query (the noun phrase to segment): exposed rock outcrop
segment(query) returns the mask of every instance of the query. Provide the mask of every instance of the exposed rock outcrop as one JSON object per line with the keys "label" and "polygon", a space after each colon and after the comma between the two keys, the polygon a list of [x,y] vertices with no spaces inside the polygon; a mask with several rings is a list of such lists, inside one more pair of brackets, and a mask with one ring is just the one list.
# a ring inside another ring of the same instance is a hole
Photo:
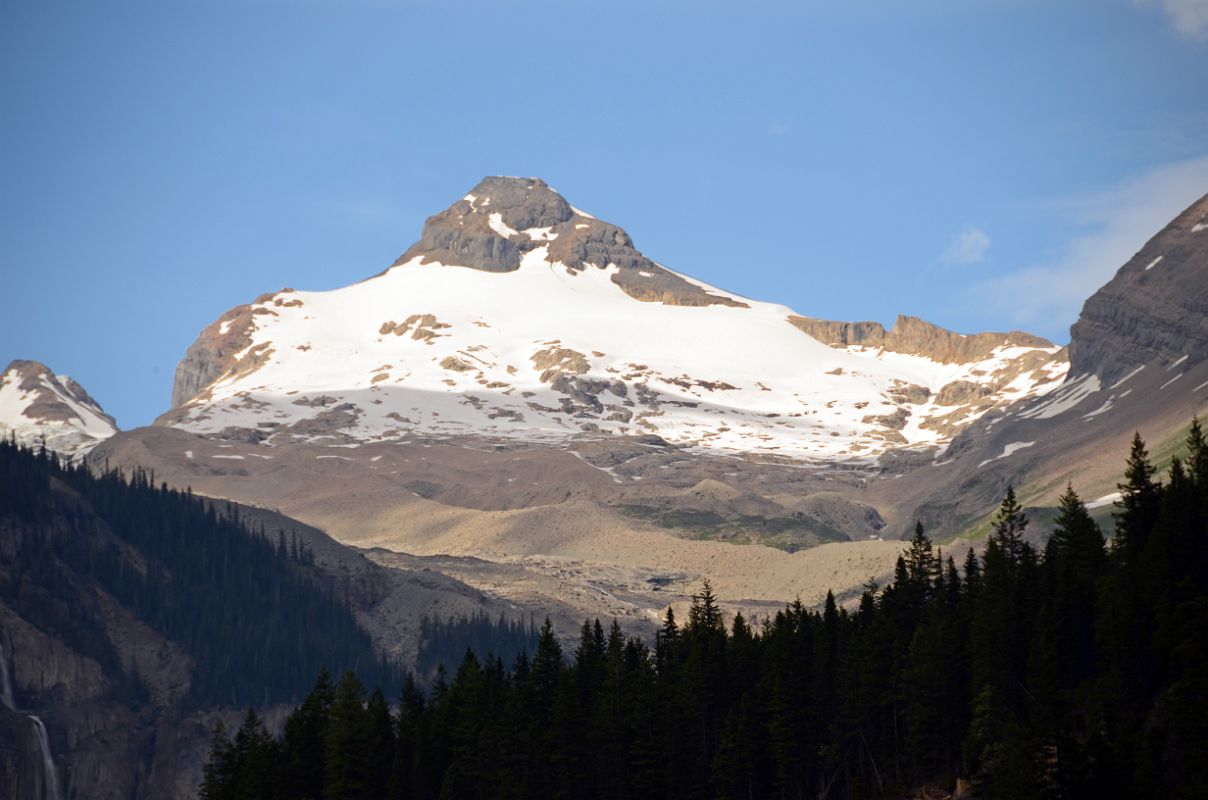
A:
{"label": "exposed rock outcrop", "polygon": [[794,326],[825,344],[837,347],[867,347],[930,358],[941,363],[967,363],[989,358],[998,347],[1019,347],[1038,348],[1053,347],[1052,343],[1038,336],[1019,331],[960,334],[943,328],[916,317],[899,315],[890,331],[877,322],[841,322],[816,319],[794,315],[787,319]]}
{"label": "exposed rock outcrop", "polygon": [[1190,369],[1208,357],[1208,194],[1187,209],[1148,242],[1116,274],[1113,279],[1085,302],[1080,317],[1071,329],[1071,377],[1093,374],[1111,383],[1143,364],[1156,360],[1171,364],[1186,356],[1183,368]]}
{"label": "exposed rock outcrop", "polygon": [[710,292],[653,262],[636,249],[625,230],[574,209],[568,202],[539,178],[487,177],[465,197],[426,221],[420,240],[395,261],[394,268],[419,257],[421,263],[436,262],[494,272],[508,272],[519,269],[522,256],[538,247],[548,247],[547,261],[564,265],[574,271],[615,266],[617,270],[611,280],[636,300],[674,305],[699,306],[713,305],[746,306],[741,300]]}
{"label": "exposed rock outcrop", "polygon": [[254,368],[257,361],[266,357],[264,353],[248,354],[240,360],[237,355],[251,344],[251,335],[254,329],[256,316],[275,314],[268,304],[279,297],[275,294],[264,294],[250,304],[238,306],[228,311],[204,329],[187,351],[175,372],[172,393],[172,407],[176,408],[190,401],[211,384],[231,371],[240,368],[247,370]]}

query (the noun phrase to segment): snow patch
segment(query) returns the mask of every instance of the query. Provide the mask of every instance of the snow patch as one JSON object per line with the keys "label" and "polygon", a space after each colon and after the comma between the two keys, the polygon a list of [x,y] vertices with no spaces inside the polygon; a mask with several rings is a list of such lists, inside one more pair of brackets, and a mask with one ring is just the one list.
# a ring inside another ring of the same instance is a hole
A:
{"label": "snow patch", "polygon": [[1033,446],[1036,442],[1017,442],[1011,443],[1004,446],[1003,452],[999,455],[981,462],[978,466],[979,469],[987,464],[1000,459],[1009,457],[1016,452],[1022,449]]}
{"label": "snow patch", "polygon": [[1112,395],[1097,409],[1084,415],[1083,419],[1088,421],[1108,411],[1113,405],[1115,399],[1115,395]]}
{"label": "snow patch", "polygon": [[1029,411],[1021,413],[1020,417],[1027,419],[1049,419],[1071,410],[1092,394],[1097,393],[1101,388],[1100,379],[1095,375],[1088,375],[1078,379],[1064,386],[1059,390],[1053,393],[1052,397]]}
{"label": "snow patch", "polygon": [[503,222],[501,213],[496,212],[492,212],[488,218],[489,227],[498,234],[506,238],[510,238],[518,234],[518,232]]}
{"label": "snow patch", "polygon": [[553,227],[545,227],[541,228],[532,228],[522,231],[535,241],[552,241],[557,238],[557,234],[553,232]]}
{"label": "snow patch", "polygon": [[1145,367],[1145,365],[1141,365],[1127,374],[1109,387],[1111,389],[1115,389],[1142,371]]}
{"label": "snow patch", "polygon": [[1106,506],[1116,502],[1120,500],[1122,496],[1120,492],[1115,492],[1103,496],[1089,503],[1084,504],[1088,510],[1090,510]]}
{"label": "snow patch", "polygon": [[1159,264],[1164,257],[1160,255],[1151,262],[1145,267],[1145,271],[1149,271]]}

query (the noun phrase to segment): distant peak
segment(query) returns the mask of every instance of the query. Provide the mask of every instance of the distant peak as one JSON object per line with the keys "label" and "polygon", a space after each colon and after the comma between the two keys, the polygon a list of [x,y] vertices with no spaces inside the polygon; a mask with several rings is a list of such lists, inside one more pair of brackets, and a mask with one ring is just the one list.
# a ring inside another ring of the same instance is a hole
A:
{"label": "distant peak", "polygon": [[116,423],[84,389],[81,385],[66,375],[57,375],[46,365],[38,361],[19,359],[11,361],[0,375],[0,407],[5,411],[0,417],[0,435],[15,434],[20,442],[31,445],[43,443],[50,449],[71,456],[81,455],[100,441],[116,432]]}

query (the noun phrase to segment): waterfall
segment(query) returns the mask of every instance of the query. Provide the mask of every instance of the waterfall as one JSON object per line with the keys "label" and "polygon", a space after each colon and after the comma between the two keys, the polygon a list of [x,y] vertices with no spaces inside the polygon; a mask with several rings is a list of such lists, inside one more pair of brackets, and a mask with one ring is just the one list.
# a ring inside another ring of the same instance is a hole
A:
{"label": "waterfall", "polygon": [[3,644],[0,644],[0,702],[3,702],[3,706],[11,710],[16,710],[8,667],[7,659],[4,652]]}
{"label": "waterfall", "polygon": [[[59,791],[56,771],[49,743],[49,738],[45,725],[37,715],[28,714],[28,718],[33,722],[41,753],[44,775],[44,798],[51,800],[59,800]],[[2,644],[0,644],[0,700],[6,708],[17,712],[14,699],[6,655]]]}
{"label": "waterfall", "polygon": [[45,777],[45,787],[44,796],[50,800],[59,800],[59,794],[56,771],[50,749],[48,735],[44,724],[38,716],[28,715],[34,724],[42,755],[44,773]]}

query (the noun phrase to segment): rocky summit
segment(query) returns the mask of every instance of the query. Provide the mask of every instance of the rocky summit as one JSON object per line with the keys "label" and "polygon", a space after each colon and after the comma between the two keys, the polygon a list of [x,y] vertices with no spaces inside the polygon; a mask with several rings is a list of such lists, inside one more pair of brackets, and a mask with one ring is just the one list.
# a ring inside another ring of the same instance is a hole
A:
{"label": "rocky summit", "polygon": [[486,177],[459,202],[426,221],[421,239],[396,260],[394,267],[411,262],[457,265],[493,272],[510,272],[520,269],[524,255],[546,246],[546,260],[560,264],[572,273],[589,267],[615,269],[609,279],[634,299],[674,305],[699,306],[715,305],[745,307],[743,300],[714,291],[660,266],[638,251],[625,231],[575,208],[540,179]]}

